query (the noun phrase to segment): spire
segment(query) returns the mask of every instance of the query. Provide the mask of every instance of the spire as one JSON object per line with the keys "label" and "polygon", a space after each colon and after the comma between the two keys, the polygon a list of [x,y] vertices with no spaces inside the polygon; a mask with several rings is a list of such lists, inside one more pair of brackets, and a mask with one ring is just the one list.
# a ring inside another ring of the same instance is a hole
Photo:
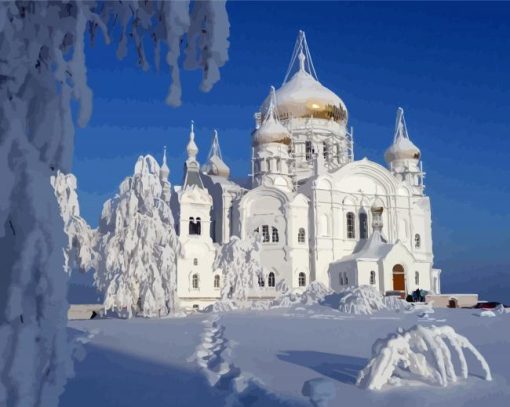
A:
{"label": "spire", "polygon": [[398,107],[397,112],[395,128],[394,139],[394,144],[398,139],[402,138],[409,139],[409,137],[404,116],[404,111],[402,107]]}
{"label": "spire", "polygon": [[218,138],[218,133],[216,129],[214,129],[213,135],[213,139],[210,152],[209,153],[209,158],[213,156],[216,156],[222,159],[222,156]]}
{"label": "spire", "polygon": [[189,137],[189,142],[187,146],[187,149],[188,159],[195,160],[198,152],[198,148],[194,140],[195,138],[194,127],[194,123],[192,119],[191,123],[191,127]]}
{"label": "spire", "polygon": [[304,31],[300,30],[296,41],[289,66],[283,82],[284,85],[287,81],[295,64],[297,59],[299,63],[299,71],[311,75],[314,79],[318,81],[318,79],[312,60],[309,48],[307,43],[306,36]]}
{"label": "spire", "polygon": [[163,179],[168,179],[170,172],[169,168],[167,164],[166,148],[166,144],[164,147],[163,157],[163,161],[160,170],[160,177]]}

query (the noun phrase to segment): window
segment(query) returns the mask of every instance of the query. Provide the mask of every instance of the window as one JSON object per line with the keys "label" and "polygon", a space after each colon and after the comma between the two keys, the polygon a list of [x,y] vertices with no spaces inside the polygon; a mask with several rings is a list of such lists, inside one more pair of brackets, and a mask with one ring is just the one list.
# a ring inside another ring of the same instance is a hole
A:
{"label": "window", "polygon": [[272,242],[279,242],[279,240],[278,229],[274,227],[272,227]]}
{"label": "window", "polygon": [[368,229],[367,214],[363,211],[364,212],[360,212],[359,216],[360,230],[360,239],[366,239],[368,236]]}
{"label": "window", "polygon": [[262,231],[263,243],[268,242],[270,241],[269,230],[269,226],[267,225],[263,225],[262,227]]}
{"label": "window", "polygon": [[193,265],[196,266],[198,265],[198,260],[199,259],[195,258],[193,260]]}
{"label": "window", "polygon": [[339,283],[340,285],[344,285],[343,274],[341,273],[339,273]]}
{"label": "window", "polygon": [[220,288],[220,277],[219,275],[215,275],[214,280],[214,288]]}
{"label": "window", "polygon": [[305,230],[304,228],[300,228],[298,232],[298,243],[305,243],[306,233],[305,235]]}
{"label": "window", "polygon": [[356,238],[355,237],[355,222],[354,213],[350,212],[348,212],[346,216],[347,228],[347,238],[352,239]]}
{"label": "window", "polygon": [[201,233],[201,219],[200,217],[196,218],[196,222],[195,219],[193,217],[189,217],[189,235],[200,235]]}
{"label": "window", "polygon": [[345,285],[348,285],[348,278],[347,273],[344,273],[344,281]]}
{"label": "window", "polygon": [[272,272],[270,272],[268,278],[268,287],[275,287],[275,274]]}
{"label": "window", "polygon": [[371,285],[375,285],[376,279],[376,275],[375,271],[371,271],[370,274],[370,283]]}
{"label": "window", "polygon": [[306,141],[305,144],[305,156],[306,160],[311,160],[313,155],[313,150],[311,141]]}
{"label": "window", "polygon": [[418,285],[419,285],[419,273],[417,270],[415,273],[415,284]]}
{"label": "window", "polygon": [[193,274],[192,279],[192,288],[194,289],[198,289],[199,287],[199,279],[198,274]]}
{"label": "window", "polygon": [[258,277],[258,283],[259,287],[263,287],[265,286],[265,282],[263,277],[264,276],[260,275]]}
{"label": "window", "polygon": [[323,142],[323,154],[324,160],[327,160],[329,156],[329,148],[327,142]]}
{"label": "window", "polygon": [[415,234],[415,248],[418,249],[421,247],[421,236],[419,234]]}
{"label": "window", "polygon": [[306,284],[306,278],[305,273],[301,272],[298,277],[298,283],[299,287],[304,287]]}

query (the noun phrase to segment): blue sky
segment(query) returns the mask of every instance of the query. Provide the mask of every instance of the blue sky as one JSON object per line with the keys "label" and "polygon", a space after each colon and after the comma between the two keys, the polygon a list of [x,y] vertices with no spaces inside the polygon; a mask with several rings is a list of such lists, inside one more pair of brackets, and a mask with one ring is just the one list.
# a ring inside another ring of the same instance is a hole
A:
{"label": "blue sky", "polygon": [[510,3],[418,3],[256,2],[231,2],[227,4],[231,26],[229,61],[222,71],[222,79],[210,93],[199,92],[200,72],[182,72],[183,105],[176,110],[164,104],[170,78],[167,68],[143,72],[137,68],[133,48],[125,61],[117,61],[114,45],[105,46],[100,38],[87,52],[89,83],[94,93],[94,112],[88,127],[77,130],[73,171],[78,179],[82,214],[93,225],[97,224],[103,202],[114,194],[122,179],[131,174],[137,156],[149,153],[161,158],[163,144],[168,146],[172,182],[180,185],[190,120],[195,120],[199,158],[203,161],[207,154],[213,129],[218,129],[224,158],[231,167],[234,177],[246,177],[250,164],[250,134],[253,127],[253,115],[273,84],[278,87],[284,78],[298,30],[305,30],[319,80],[343,99],[349,111],[350,124],[355,128],[355,159],[366,157],[383,164],[383,152],[391,142],[397,106],[404,107],[410,138],[421,148],[426,174],[426,192],[431,196],[436,264],[445,269],[445,281],[462,282],[465,271],[473,282],[476,273],[498,272],[505,290],[510,293],[510,216],[508,212],[510,197],[510,23]]}

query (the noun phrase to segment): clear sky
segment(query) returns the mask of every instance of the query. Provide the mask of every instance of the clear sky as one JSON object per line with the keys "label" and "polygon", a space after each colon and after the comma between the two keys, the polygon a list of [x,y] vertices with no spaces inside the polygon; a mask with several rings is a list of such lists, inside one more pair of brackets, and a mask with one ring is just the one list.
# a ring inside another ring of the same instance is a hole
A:
{"label": "clear sky", "polygon": [[221,71],[222,79],[210,93],[199,92],[200,72],[182,72],[183,105],[175,110],[164,103],[170,79],[167,67],[143,73],[136,65],[133,48],[125,61],[115,59],[115,45],[105,46],[101,38],[87,52],[88,78],[94,93],[94,112],[88,127],[77,130],[73,172],[77,175],[82,214],[93,226],[97,224],[103,202],[114,194],[122,179],[131,174],[137,156],[149,153],[161,158],[163,146],[168,145],[172,183],[180,185],[190,120],[195,120],[199,159],[203,161],[208,151],[213,129],[218,129],[224,159],[231,168],[234,177],[245,177],[249,171],[251,150],[250,137],[254,115],[273,83],[277,88],[284,78],[298,30],[305,30],[319,80],[343,99],[349,111],[349,119],[355,133],[355,159],[366,157],[383,164],[383,153],[392,140],[396,108],[403,106],[411,139],[421,149],[426,173],[426,192],[431,197],[436,265],[445,269],[443,283],[450,289],[474,290],[485,274],[499,279],[491,282],[499,297],[510,303],[510,75],[510,3],[433,3],[243,2],[229,2],[227,6],[231,27],[229,61]]}

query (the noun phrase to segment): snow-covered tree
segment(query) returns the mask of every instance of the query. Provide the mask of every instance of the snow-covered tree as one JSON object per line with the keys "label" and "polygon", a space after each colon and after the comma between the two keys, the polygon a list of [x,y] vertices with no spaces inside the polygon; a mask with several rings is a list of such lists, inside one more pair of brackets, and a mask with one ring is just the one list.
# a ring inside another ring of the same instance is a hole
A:
{"label": "snow-covered tree", "polygon": [[[417,325],[407,330],[399,328],[398,332],[390,334],[386,338],[377,340],[372,347],[372,358],[367,365],[359,374],[357,380],[358,386],[372,390],[379,390],[389,385],[403,385],[409,382],[437,385],[444,387],[457,381],[458,377],[465,379],[468,377],[468,364],[466,359],[465,350],[470,352],[480,364],[484,372],[484,380],[492,380],[490,369],[485,359],[467,338],[459,334],[450,326],[421,326]],[[458,372],[456,372],[454,361],[458,362]]]}
{"label": "snow-covered tree", "polygon": [[0,405],[55,406],[71,367],[65,331],[67,313],[65,260],[62,248],[67,247],[64,226],[49,178],[58,171],[70,172],[73,150],[74,129],[70,105],[72,97],[79,102],[78,125],[85,126],[92,112],[92,91],[86,86],[85,35],[95,36],[96,29],[100,28],[108,43],[117,32],[115,26],[120,27],[118,57],[124,57],[128,39],[133,40],[140,65],[146,70],[148,66],[144,48],[145,37],[150,37],[154,46],[157,67],[161,44],[166,48],[166,61],[171,71],[172,82],[167,100],[170,105],[179,105],[181,95],[178,64],[181,42],[186,48],[185,67],[203,69],[202,89],[206,91],[218,80],[218,70],[227,60],[229,26],[224,1],[189,2],[185,1],[118,1],[104,2],[71,0],[66,2],[34,1],[0,2],[0,176],[2,188],[0,194],[0,257],[3,263],[0,284]]}
{"label": "snow-covered tree", "polygon": [[77,184],[76,177],[72,174],[67,174],[57,171],[57,175],[51,177],[51,184],[54,188],[64,225],[64,230],[67,236],[67,245],[65,249],[65,269],[69,274],[74,268],[84,272],[92,268],[95,256],[94,250],[96,234],[87,223],[80,215],[80,210],[78,196],[76,192]]}
{"label": "snow-covered tree", "polygon": [[176,262],[179,245],[175,231],[173,218],[169,203],[163,199],[163,182],[160,178],[160,167],[151,155],[139,157],[136,163],[133,176],[127,177],[120,185],[118,194],[104,204],[98,232],[97,252],[98,256],[95,277],[95,286],[105,294],[105,309],[125,313],[129,316],[136,315],[151,317],[167,315],[175,309],[176,271]]}
{"label": "snow-covered tree", "polygon": [[221,291],[221,301],[225,303],[230,303],[235,307],[247,307],[250,303],[248,298],[259,290],[258,284],[259,278],[263,278],[264,274],[264,269],[260,260],[260,243],[257,239],[252,237],[242,240],[236,236],[232,236],[229,242],[223,245],[218,252],[214,264],[214,269],[220,269],[223,274],[223,285]]}

